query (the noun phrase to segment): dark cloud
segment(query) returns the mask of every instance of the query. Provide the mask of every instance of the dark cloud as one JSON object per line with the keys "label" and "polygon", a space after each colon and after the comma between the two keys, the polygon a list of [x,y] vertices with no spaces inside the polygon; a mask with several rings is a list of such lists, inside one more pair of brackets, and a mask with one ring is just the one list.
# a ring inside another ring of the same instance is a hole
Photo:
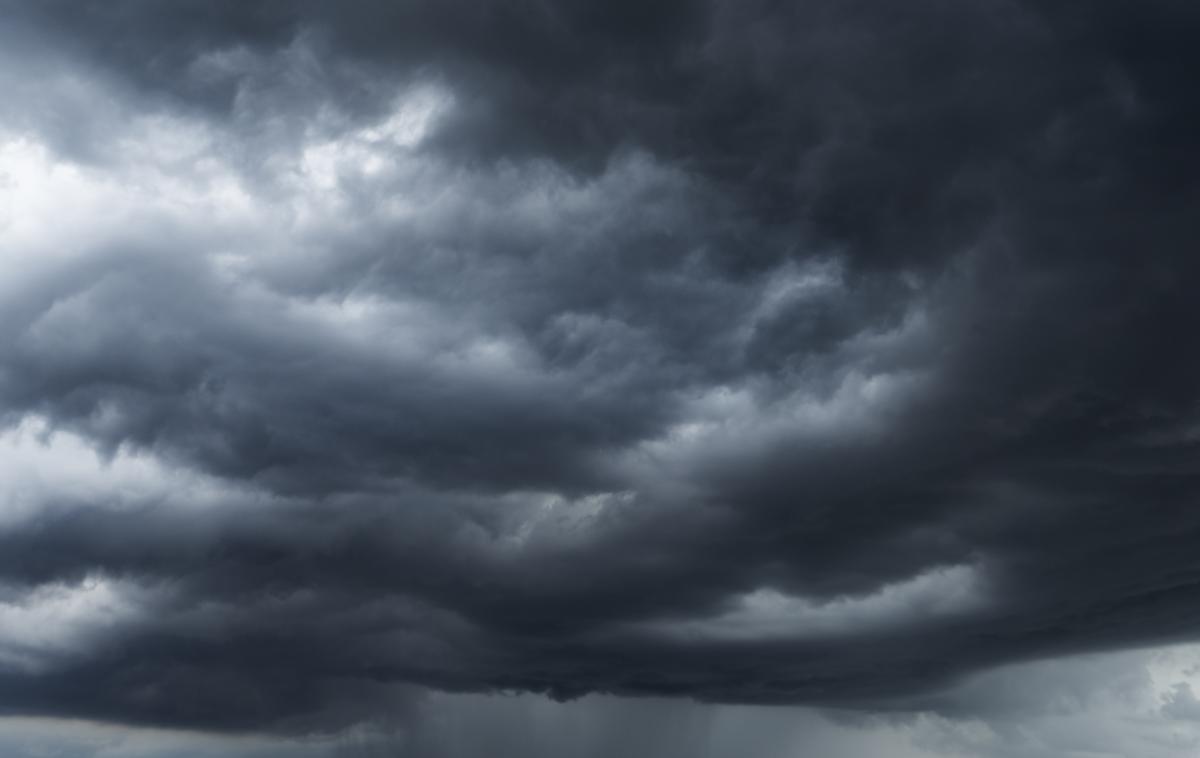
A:
{"label": "dark cloud", "polygon": [[[2,173],[8,213],[0,227],[0,439],[9,457],[0,540],[0,706],[12,712],[215,729],[319,730],[408,708],[408,683],[460,691],[522,690],[566,698],[593,692],[884,709],[953,708],[931,696],[968,673],[1016,660],[1193,638],[1200,627],[1198,477],[1200,363],[1193,352],[1198,102],[1188,79],[1198,15],[1177,3],[930,2],[903,5],[879,2],[6,3]],[[1195,698],[1180,688],[1165,708],[1181,714]],[[40,640],[28,630],[50,622],[60,632]]]}

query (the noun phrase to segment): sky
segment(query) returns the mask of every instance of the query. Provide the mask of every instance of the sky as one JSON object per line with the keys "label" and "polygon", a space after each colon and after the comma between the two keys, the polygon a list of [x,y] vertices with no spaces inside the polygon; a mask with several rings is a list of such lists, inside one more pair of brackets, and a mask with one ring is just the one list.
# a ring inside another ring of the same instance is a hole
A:
{"label": "sky", "polygon": [[1200,355],[1191,345],[1200,322],[1200,91],[1195,86],[1200,6],[1183,0],[392,0],[0,0],[0,752],[7,756],[109,757],[678,758],[1184,758],[1200,751]]}

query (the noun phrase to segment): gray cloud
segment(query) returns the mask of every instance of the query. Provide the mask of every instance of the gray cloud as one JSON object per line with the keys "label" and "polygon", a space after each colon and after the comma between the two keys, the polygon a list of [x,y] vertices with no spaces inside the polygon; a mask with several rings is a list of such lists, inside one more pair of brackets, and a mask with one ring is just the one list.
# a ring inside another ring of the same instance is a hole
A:
{"label": "gray cloud", "polygon": [[[1191,639],[1200,617],[1196,594],[1197,359],[1185,347],[1192,322],[1196,100],[1185,77],[1196,14],[1169,3],[1091,7],[984,1],[896,7],[883,3],[525,3],[175,3],[8,3],[2,85],[13,93],[0,115],[0,462],[0,704],[11,713],[206,729],[317,732],[406,710],[409,684],[463,692],[647,695],[891,711],[956,709],[935,695],[974,672],[1014,661]],[[1177,689],[1162,713],[1183,712],[1189,690]]]}

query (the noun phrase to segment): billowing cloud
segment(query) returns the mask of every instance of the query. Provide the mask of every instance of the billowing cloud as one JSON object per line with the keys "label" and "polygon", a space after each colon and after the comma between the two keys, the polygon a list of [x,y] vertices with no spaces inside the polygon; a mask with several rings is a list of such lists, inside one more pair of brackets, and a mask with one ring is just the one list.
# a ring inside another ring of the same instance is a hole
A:
{"label": "billowing cloud", "polygon": [[[660,696],[956,717],[961,683],[1003,664],[1194,639],[1198,632],[1200,360],[1187,346],[1196,306],[1196,96],[1186,75],[1200,15],[1176,3],[886,2],[636,2],[156,3],[8,3],[0,40],[0,385],[0,707],[23,717],[301,734],[383,722],[416,706],[412,688],[573,696]],[[1157,688],[1156,718],[1195,719],[1196,695],[1183,679]]]}

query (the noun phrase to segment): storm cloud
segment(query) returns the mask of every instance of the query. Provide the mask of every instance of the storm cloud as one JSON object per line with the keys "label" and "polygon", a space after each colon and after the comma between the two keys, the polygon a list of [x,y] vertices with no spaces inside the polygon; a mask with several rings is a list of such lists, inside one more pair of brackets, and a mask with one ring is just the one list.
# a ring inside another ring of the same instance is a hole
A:
{"label": "storm cloud", "polygon": [[[1200,321],[1197,52],[1200,10],[1182,2],[798,2],[57,2],[0,2],[0,708],[11,714],[202,730],[304,734],[393,719],[421,706],[415,691],[677,697],[713,702],[795,704],[879,713],[958,712],[963,681],[1021,661],[1195,640],[1200,632],[1200,353],[1189,346]],[[1195,714],[1197,701],[1186,682],[1170,695],[1169,714]]]}

